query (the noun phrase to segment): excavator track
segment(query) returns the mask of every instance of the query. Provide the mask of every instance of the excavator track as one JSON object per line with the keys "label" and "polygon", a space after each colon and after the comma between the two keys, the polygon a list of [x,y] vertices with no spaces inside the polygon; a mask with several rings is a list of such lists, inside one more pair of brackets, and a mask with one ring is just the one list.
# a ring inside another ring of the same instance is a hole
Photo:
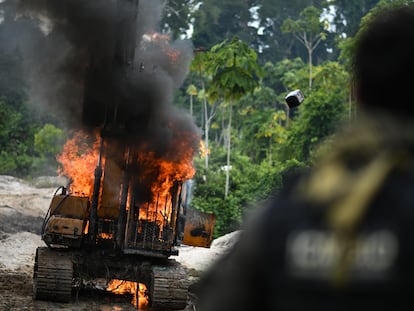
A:
{"label": "excavator track", "polygon": [[71,300],[73,276],[73,264],[68,253],[50,249],[46,247],[38,247],[36,251],[33,279],[33,290],[34,298],[40,300],[46,300],[64,302],[68,302]]}
{"label": "excavator track", "polygon": [[189,283],[187,279],[186,271],[178,262],[171,260],[170,264],[165,266],[152,266],[152,282],[150,292],[150,299],[151,307],[155,310],[181,310],[185,308],[187,304]]}

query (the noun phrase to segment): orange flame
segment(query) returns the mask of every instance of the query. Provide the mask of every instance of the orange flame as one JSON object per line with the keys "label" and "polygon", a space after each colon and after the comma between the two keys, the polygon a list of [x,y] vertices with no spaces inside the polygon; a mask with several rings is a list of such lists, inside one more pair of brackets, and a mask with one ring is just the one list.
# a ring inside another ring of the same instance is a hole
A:
{"label": "orange flame", "polygon": [[160,46],[163,52],[170,58],[173,63],[177,62],[180,56],[180,51],[172,47],[169,43],[171,38],[169,34],[163,34],[156,32],[150,32],[143,35],[144,44],[153,43],[154,43]]}
{"label": "orange flame", "polygon": [[[175,136],[168,152],[161,156],[151,151],[134,151],[132,157],[130,158],[131,164],[140,167],[140,176],[135,176],[141,182],[151,191],[151,201],[146,203],[149,204],[149,210],[153,214],[145,214],[140,215],[140,219],[151,219],[158,222],[164,221],[165,215],[171,215],[171,201],[170,190],[174,187],[176,182],[182,182],[190,178],[194,175],[195,171],[192,160],[195,153],[193,143],[196,139],[190,136],[186,133],[177,132]],[[62,166],[60,174],[68,176],[71,180],[70,188],[70,192],[76,195],[81,195],[91,197],[92,195],[94,179],[94,171],[98,161],[100,144],[100,138],[98,134],[89,135],[84,132],[80,131],[64,145],[63,151],[57,158]],[[105,162],[113,163],[106,159],[104,154],[101,159],[102,167],[105,168]],[[104,171],[104,176],[113,174],[109,169]],[[103,235],[102,238],[110,238]],[[121,149],[121,153],[125,152]]]}
{"label": "orange flame", "polygon": [[131,303],[140,310],[147,307],[149,302],[148,300],[147,289],[146,285],[141,283],[127,281],[123,280],[113,279],[109,284],[106,290],[115,294],[131,294],[133,297]]}
{"label": "orange flame", "polygon": [[94,170],[97,163],[99,152],[99,141],[98,134],[96,134],[95,138],[91,138],[87,133],[80,131],[75,133],[74,137],[66,142],[61,153],[57,158],[58,162],[60,162],[62,166],[58,173],[61,175],[65,175],[71,178],[70,192],[77,195],[88,196],[92,196],[92,191],[94,176]]}
{"label": "orange flame", "polygon": [[109,240],[113,238],[113,235],[109,233],[100,233],[99,236],[99,238],[103,239],[107,239]]}
{"label": "orange flame", "polygon": [[178,61],[180,54],[181,53],[177,50],[170,47],[168,48],[170,49],[164,49],[164,51],[169,57],[173,63],[176,63]]}
{"label": "orange flame", "polygon": [[[151,192],[153,196],[148,210],[153,212],[154,221],[162,222],[164,219],[164,215],[171,215],[171,204],[170,189],[172,189],[177,181],[181,182],[186,180],[192,178],[195,173],[195,169],[192,162],[192,157],[195,150],[189,145],[187,145],[188,139],[182,138],[175,148],[179,151],[175,155],[167,154],[164,158],[157,157],[154,152],[139,152],[137,161],[141,164],[144,169],[143,176],[149,175],[156,170],[157,173],[156,177],[151,186]],[[152,217],[148,215],[143,209],[140,219],[147,219]],[[162,211],[156,210],[158,207],[162,207]],[[179,158],[179,162],[175,160]]]}

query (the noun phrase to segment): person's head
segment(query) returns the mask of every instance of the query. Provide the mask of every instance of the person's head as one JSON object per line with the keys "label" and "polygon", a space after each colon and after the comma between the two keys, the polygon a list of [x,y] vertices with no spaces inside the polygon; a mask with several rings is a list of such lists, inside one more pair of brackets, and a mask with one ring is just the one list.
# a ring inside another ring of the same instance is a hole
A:
{"label": "person's head", "polygon": [[414,116],[414,109],[410,109],[414,102],[413,94],[414,88],[414,5],[383,11],[377,15],[358,33],[353,62],[355,83],[359,102],[363,109],[373,111],[378,109],[397,114]]}

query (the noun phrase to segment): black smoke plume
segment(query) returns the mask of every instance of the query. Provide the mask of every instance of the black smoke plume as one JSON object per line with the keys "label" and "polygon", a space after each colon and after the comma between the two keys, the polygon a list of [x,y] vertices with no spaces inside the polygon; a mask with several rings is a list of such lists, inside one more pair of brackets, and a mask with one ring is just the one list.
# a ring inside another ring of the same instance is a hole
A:
{"label": "black smoke plume", "polygon": [[125,139],[130,139],[138,143],[151,144],[154,149],[162,149],[170,144],[175,131],[187,132],[195,137],[199,135],[191,117],[171,104],[174,93],[184,80],[193,55],[191,42],[181,40],[170,42],[160,35],[156,35],[163,10],[162,0],[123,0],[7,0],[1,3],[2,25],[3,31],[1,39],[3,45],[19,51],[23,55],[25,76],[30,89],[30,102],[36,105],[41,112],[57,115],[65,127],[80,129],[104,128],[109,136]]}

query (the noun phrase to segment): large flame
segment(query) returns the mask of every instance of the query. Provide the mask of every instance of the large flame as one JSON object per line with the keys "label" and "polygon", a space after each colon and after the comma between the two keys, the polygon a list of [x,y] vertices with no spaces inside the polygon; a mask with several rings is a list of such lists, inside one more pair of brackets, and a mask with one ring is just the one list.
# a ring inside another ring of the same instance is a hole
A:
{"label": "large flame", "polygon": [[[147,204],[149,208],[145,209],[146,213],[138,215],[140,219],[147,219],[158,223],[164,221],[164,217],[171,214],[171,188],[192,177],[195,172],[192,162],[193,155],[196,151],[193,146],[194,137],[190,137],[185,133],[175,133],[175,137],[172,143],[173,148],[166,148],[169,150],[161,155],[142,147],[140,151],[137,146],[129,145],[128,152],[121,148],[106,146],[112,142],[104,140],[103,148],[101,137],[97,134],[90,134],[80,131],[67,141],[62,152],[57,158],[61,165],[60,174],[67,176],[72,180],[68,191],[77,195],[92,196],[95,169],[100,158],[104,178],[108,175],[120,175],[110,171],[130,168],[129,174],[136,173],[140,176],[130,176],[134,182],[141,182],[151,192],[151,199],[141,204]],[[148,305],[147,289],[144,284],[115,279],[108,284],[107,291],[122,294],[133,294],[132,304],[140,310]],[[114,169],[114,159],[124,159],[123,167]],[[113,239],[112,233],[103,232],[98,236],[102,239]],[[111,157],[106,158],[106,152],[111,152]],[[118,156],[113,155],[114,150],[119,152]],[[101,182],[101,188],[105,188],[105,182]],[[101,189],[100,197],[104,197]],[[86,227],[85,232],[89,231]]]}
{"label": "large flame", "polygon": [[134,297],[131,302],[139,311],[148,306],[148,302],[147,288],[144,284],[140,283],[121,280],[113,279],[109,284],[106,290],[115,294],[130,294]]}
{"label": "large flame", "polygon": [[[167,153],[164,157],[159,157],[153,152],[140,152],[137,159],[144,171],[144,175],[151,175],[155,170],[157,173],[151,185],[151,192],[153,195],[150,204],[151,205],[150,210],[155,211],[156,207],[164,207],[164,212],[157,213],[157,220],[162,221],[162,214],[169,215],[171,206],[169,203],[171,198],[169,195],[170,190],[174,187],[176,182],[182,182],[193,177],[195,170],[193,166],[192,160],[194,149],[188,144],[189,140],[187,137],[181,137],[176,144],[176,154]],[[144,215],[140,215],[140,218],[148,218]]]}
{"label": "large flame", "polygon": [[62,165],[58,172],[60,175],[64,175],[70,178],[71,182],[70,187],[70,192],[77,195],[88,196],[89,198],[92,194],[94,175],[94,170],[97,164],[97,160],[99,155],[99,138],[98,133],[92,136],[80,130],[79,132],[75,133],[73,137],[66,142],[60,155],[58,155],[57,159]]}
{"label": "large flame", "polygon": [[[156,219],[153,220],[162,222],[164,215],[169,215],[171,210],[171,202],[170,191],[176,184],[191,178],[195,172],[193,165],[192,159],[195,152],[192,142],[194,138],[185,133],[175,133],[175,139],[172,143],[174,147],[169,149],[165,154],[159,155],[152,151],[144,150],[134,150],[128,158],[128,167],[131,167],[130,174],[135,174],[140,176],[130,176],[135,180],[142,183],[141,187],[146,187],[151,194],[150,198],[146,198],[142,201],[149,205],[149,211],[155,212],[151,215],[147,214],[140,215],[140,219],[148,219],[155,215]],[[94,173],[99,157],[101,160],[101,164],[104,170],[104,176],[114,174],[110,171],[109,164],[113,163],[105,158],[105,151],[100,156],[101,139],[98,134],[88,135],[87,133],[80,131],[67,141],[62,152],[57,158],[61,165],[60,174],[64,175],[70,178],[71,182],[69,190],[72,194],[92,197],[94,178]],[[119,150],[120,158],[125,158],[124,154],[126,150]],[[119,167],[119,171],[127,166]],[[107,169],[105,166],[106,160],[108,162]],[[107,146],[102,149],[107,151]],[[138,171],[133,170],[139,167]]]}

